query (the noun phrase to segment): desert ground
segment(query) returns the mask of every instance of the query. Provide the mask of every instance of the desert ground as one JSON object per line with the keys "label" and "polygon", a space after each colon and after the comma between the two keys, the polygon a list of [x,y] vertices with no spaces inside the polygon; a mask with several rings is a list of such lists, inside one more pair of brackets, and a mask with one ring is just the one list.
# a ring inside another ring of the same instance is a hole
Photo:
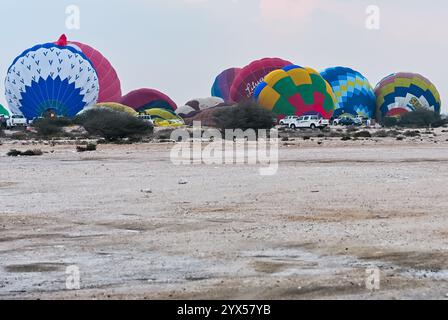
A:
{"label": "desert ground", "polygon": [[[448,133],[438,130],[400,141],[394,138],[370,138],[347,141],[336,138],[291,139],[280,143],[278,173],[272,176],[261,176],[258,165],[173,165],[169,154],[174,143],[146,143],[127,145],[100,144],[95,152],[76,153],[74,145],[37,142],[30,147],[29,142],[3,140],[0,146],[0,299],[448,299]],[[74,265],[80,270],[80,290],[66,289],[67,267]],[[5,154],[12,148],[24,150],[32,147],[43,150],[45,155],[33,157],[9,157]],[[380,271],[379,290],[366,287],[367,269],[376,268]]]}

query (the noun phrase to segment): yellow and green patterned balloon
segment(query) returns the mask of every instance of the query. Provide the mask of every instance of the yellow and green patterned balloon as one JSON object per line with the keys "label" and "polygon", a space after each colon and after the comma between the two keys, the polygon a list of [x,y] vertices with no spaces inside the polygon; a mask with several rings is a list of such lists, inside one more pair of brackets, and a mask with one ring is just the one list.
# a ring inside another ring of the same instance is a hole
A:
{"label": "yellow and green patterned balloon", "polygon": [[270,73],[265,77],[263,82],[259,84],[255,91],[254,96],[258,103],[264,108],[273,112],[279,119],[288,116],[294,115],[298,116],[307,115],[319,115],[326,119],[330,119],[333,115],[336,103],[335,97],[332,89],[328,82],[314,69],[291,65],[282,69],[276,70]]}

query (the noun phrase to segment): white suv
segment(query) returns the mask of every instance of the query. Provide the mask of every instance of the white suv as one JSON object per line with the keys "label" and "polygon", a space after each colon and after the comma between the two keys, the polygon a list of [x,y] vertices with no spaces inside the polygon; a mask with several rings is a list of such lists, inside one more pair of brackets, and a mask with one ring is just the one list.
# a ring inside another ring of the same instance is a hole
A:
{"label": "white suv", "polygon": [[299,118],[298,116],[288,116],[283,119],[279,121],[280,126],[281,125],[284,125],[288,126],[295,120]]}
{"label": "white suv", "polygon": [[6,125],[7,129],[10,129],[18,127],[26,127],[27,125],[27,119],[22,115],[13,114],[8,120],[7,118]]}
{"label": "white suv", "polygon": [[310,115],[306,116],[303,116],[296,119],[289,124],[289,127],[292,129],[300,128],[304,128],[317,129],[315,128],[323,129],[330,125],[329,120],[325,119],[324,119],[318,115]]}

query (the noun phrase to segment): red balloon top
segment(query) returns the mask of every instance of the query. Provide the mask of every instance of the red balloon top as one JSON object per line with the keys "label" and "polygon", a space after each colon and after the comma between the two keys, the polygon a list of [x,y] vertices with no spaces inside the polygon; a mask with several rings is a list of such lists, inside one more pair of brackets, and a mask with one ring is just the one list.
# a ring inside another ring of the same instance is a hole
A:
{"label": "red balloon top", "polygon": [[245,67],[238,73],[233,82],[230,91],[230,96],[233,101],[238,102],[245,99],[249,99],[253,97],[254,91],[258,84],[262,82],[265,76],[274,70],[281,69],[292,64],[291,62],[278,58],[265,58],[260,60],[255,61]]}
{"label": "red balloon top", "polygon": [[59,46],[66,46],[71,44],[79,48],[84,55],[91,61],[98,75],[99,85],[100,89],[98,103],[105,102],[119,102],[122,96],[121,83],[115,70],[108,60],[97,50],[85,44],[77,42],[69,42],[65,34],[63,34],[55,44]]}
{"label": "red balloon top", "polygon": [[67,38],[65,34],[61,35],[59,39],[56,43],[56,45],[61,46],[67,46],[68,43]]}

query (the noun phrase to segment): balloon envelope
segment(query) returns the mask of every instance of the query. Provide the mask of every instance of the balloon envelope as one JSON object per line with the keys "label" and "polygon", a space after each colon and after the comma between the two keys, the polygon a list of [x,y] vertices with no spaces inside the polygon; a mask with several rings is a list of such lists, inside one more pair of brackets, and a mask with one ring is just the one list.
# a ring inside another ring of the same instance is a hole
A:
{"label": "balloon envelope", "polygon": [[241,68],[231,68],[224,71],[216,77],[211,92],[213,97],[217,97],[221,98],[225,101],[230,101],[231,99],[230,94],[230,90],[233,82],[238,73],[241,71]]}
{"label": "balloon envelope", "polygon": [[266,75],[275,70],[280,69],[289,65],[292,65],[292,63],[278,58],[263,58],[265,59],[258,60],[251,63],[247,66],[242,69],[235,78],[232,84],[230,92],[230,96],[232,101],[239,102],[243,100],[252,98],[255,89],[259,83],[261,83]]}
{"label": "balloon envelope", "polygon": [[50,111],[62,116],[74,116],[85,107],[96,103],[99,95],[99,85],[98,76],[92,63],[82,52],[70,46],[62,47],[52,43],[38,45],[25,51],[16,58],[8,70],[5,85],[6,98],[11,111],[15,113],[22,113],[28,119],[33,119],[42,116],[45,112]]}
{"label": "balloon envelope", "polygon": [[377,113],[379,119],[388,116],[399,116],[405,113],[414,111],[422,108],[434,111],[435,113],[440,114],[441,108],[441,102],[440,95],[435,86],[427,79],[421,75],[414,73],[395,73],[385,78],[379,82],[375,89],[375,93],[377,98]]}
{"label": "balloon envelope", "polygon": [[188,125],[193,125],[193,122],[197,121],[201,121],[201,126],[210,127],[217,127],[216,117],[215,116],[217,111],[221,110],[225,108],[229,108],[234,107],[224,103],[213,107],[202,110],[198,112],[192,116],[185,119],[185,123]]}
{"label": "balloon envelope", "polygon": [[119,102],[122,96],[121,84],[116,71],[111,64],[100,52],[93,48],[85,44],[78,42],[70,42],[68,43],[74,45],[79,48],[82,52],[92,63],[95,68],[98,75],[100,90],[99,95],[98,102]]}
{"label": "balloon envelope", "polygon": [[10,114],[8,110],[2,105],[0,103],[0,115],[9,116],[10,116]]}
{"label": "balloon envelope", "polygon": [[199,98],[191,100],[184,105],[185,106],[179,107],[176,111],[176,113],[183,118],[187,118],[195,116],[198,113],[203,110],[209,109],[221,104],[225,102],[222,98],[214,97],[210,97],[208,98]]}
{"label": "balloon envelope", "polygon": [[331,85],[337,102],[335,111],[333,117],[340,117],[341,115],[348,114],[354,116],[361,116],[369,118],[375,118],[376,108],[376,99],[373,88],[367,79],[361,74],[353,69],[342,67],[336,67],[332,68],[328,68],[321,72],[321,76]]}
{"label": "balloon envelope", "polygon": [[124,96],[120,101],[120,103],[131,107],[135,110],[139,112],[143,112],[148,109],[157,108],[161,108],[173,111],[177,110],[177,107],[173,100],[163,93],[157,90],[144,88],[133,91]]}
{"label": "balloon envelope", "polygon": [[151,108],[153,109],[148,109],[144,112],[146,115],[150,115],[153,120],[154,124],[157,126],[171,126],[173,125],[180,126],[184,125],[184,122],[182,118],[177,115],[172,111],[166,109],[158,108]]}
{"label": "balloon envelope", "polygon": [[261,84],[259,84],[255,91],[254,96],[260,105],[266,109],[271,111],[280,118],[293,115],[299,116],[319,114],[324,118],[329,119],[332,117],[336,101],[331,86],[321,76],[318,72],[313,69],[292,65],[282,69],[273,71],[266,76]]}

